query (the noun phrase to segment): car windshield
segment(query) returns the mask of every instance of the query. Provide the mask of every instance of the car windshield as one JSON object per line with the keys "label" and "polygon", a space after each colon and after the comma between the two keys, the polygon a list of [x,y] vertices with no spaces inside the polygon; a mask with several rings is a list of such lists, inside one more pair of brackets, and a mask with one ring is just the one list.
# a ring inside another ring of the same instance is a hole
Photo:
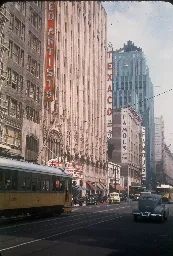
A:
{"label": "car windshield", "polygon": [[109,195],[111,196],[118,196],[118,193],[113,193],[111,194]]}

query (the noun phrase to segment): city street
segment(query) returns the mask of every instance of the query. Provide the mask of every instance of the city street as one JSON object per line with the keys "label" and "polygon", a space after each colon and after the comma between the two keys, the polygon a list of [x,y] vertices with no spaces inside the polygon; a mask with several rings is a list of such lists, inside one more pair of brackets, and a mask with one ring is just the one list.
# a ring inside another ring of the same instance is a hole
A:
{"label": "city street", "polygon": [[1,224],[0,229],[0,248],[1,256],[22,256],[27,255],[38,256],[59,255],[63,256],[72,255],[86,256],[91,255],[105,256],[122,255],[173,255],[173,248],[172,244],[173,236],[173,205],[169,205],[170,209],[170,215],[168,220],[163,223],[147,222],[134,222],[131,213],[137,202],[126,202],[119,205],[86,206],[80,207],[75,207],[72,214],[64,215],[58,217],[34,219],[26,221],[10,222],[12,223]]}

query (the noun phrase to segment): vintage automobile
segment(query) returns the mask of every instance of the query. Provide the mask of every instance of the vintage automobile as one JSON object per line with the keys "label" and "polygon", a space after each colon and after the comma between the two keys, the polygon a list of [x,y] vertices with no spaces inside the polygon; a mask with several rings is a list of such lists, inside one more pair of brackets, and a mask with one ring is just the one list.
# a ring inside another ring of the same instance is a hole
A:
{"label": "vintage automobile", "polygon": [[136,221],[139,219],[154,219],[160,221],[162,221],[167,220],[169,213],[169,209],[167,205],[163,204],[161,195],[153,194],[146,194],[141,196],[138,202],[138,208],[133,210],[134,221]]}

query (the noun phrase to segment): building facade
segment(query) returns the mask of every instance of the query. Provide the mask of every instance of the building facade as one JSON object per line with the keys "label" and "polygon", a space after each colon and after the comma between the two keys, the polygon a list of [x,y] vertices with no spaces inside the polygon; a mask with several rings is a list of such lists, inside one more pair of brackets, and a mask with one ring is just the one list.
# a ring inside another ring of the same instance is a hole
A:
{"label": "building facade", "polygon": [[173,186],[173,155],[169,148],[166,144],[164,144],[163,157],[164,161],[163,159],[163,179],[162,183],[165,184],[167,184]]}
{"label": "building facade", "polygon": [[[44,105],[44,139],[45,149],[42,153],[42,162],[46,164],[51,158],[61,157],[64,162],[74,160],[83,164],[83,186],[86,186],[89,181],[97,185],[100,181],[106,185],[106,153],[107,149],[106,128],[106,96],[107,44],[107,19],[105,11],[100,2],[85,1],[75,2],[68,2],[62,1],[52,5],[52,2],[47,2],[46,9],[46,25],[47,29],[46,38],[54,49],[56,53],[50,58],[54,58],[55,64],[55,68],[51,70],[51,82],[45,80],[46,88],[45,96]],[[50,31],[49,23],[50,19],[52,22],[52,26],[55,26],[55,30]],[[48,75],[46,68],[45,73],[46,80]]]}
{"label": "building facade", "polygon": [[8,47],[8,49],[3,56],[3,62],[1,62],[1,71],[6,72],[6,78],[1,84],[0,94],[4,109],[4,116],[2,126],[2,144],[10,147],[11,154],[22,156],[26,161],[37,161],[38,154],[42,147],[42,132],[41,121],[43,82],[44,49],[44,31],[45,11],[44,2],[32,1],[34,2],[9,2],[4,4],[4,7],[9,15],[9,20],[5,25],[2,38]]}
{"label": "building facade", "polygon": [[155,117],[155,151],[156,169],[156,179],[157,183],[163,183],[164,176],[163,172],[164,150],[164,121],[162,116],[160,117]]}
{"label": "building facade", "polygon": [[113,56],[113,80],[114,84],[113,101],[113,108],[116,109],[123,108],[129,104],[141,115],[142,119],[142,124],[145,128],[146,136],[146,183],[147,187],[154,186],[155,165],[154,144],[154,109],[153,86],[149,74],[149,70],[147,66],[144,54],[141,48],[136,47],[131,41],[128,41],[126,46],[124,43],[124,47],[118,50],[114,51]]}
{"label": "building facade", "polygon": [[113,110],[113,127],[112,140],[114,147],[112,158],[112,161],[120,165],[121,165],[121,174],[124,178],[124,186],[127,187],[136,185],[141,183],[141,173],[142,169],[141,160],[141,118],[139,114],[135,110],[135,109],[130,106],[117,110]]}

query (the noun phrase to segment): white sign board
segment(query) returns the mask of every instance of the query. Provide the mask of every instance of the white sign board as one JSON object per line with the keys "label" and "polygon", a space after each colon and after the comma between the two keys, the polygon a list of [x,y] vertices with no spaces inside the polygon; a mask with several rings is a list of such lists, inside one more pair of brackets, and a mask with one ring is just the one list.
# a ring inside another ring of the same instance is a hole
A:
{"label": "white sign board", "polygon": [[128,152],[127,148],[128,144],[127,146],[128,140],[128,128],[127,124],[128,120],[128,116],[127,109],[125,108],[121,110],[121,163],[127,163],[128,161]]}
{"label": "white sign board", "polygon": [[112,48],[109,48],[107,54],[107,80],[106,78],[107,84],[106,83],[107,93],[106,101],[107,109],[107,139],[113,138],[112,137],[112,88],[113,75],[112,73],[113,69],[112,65],[113,65],[112,61],[113,53]]}

